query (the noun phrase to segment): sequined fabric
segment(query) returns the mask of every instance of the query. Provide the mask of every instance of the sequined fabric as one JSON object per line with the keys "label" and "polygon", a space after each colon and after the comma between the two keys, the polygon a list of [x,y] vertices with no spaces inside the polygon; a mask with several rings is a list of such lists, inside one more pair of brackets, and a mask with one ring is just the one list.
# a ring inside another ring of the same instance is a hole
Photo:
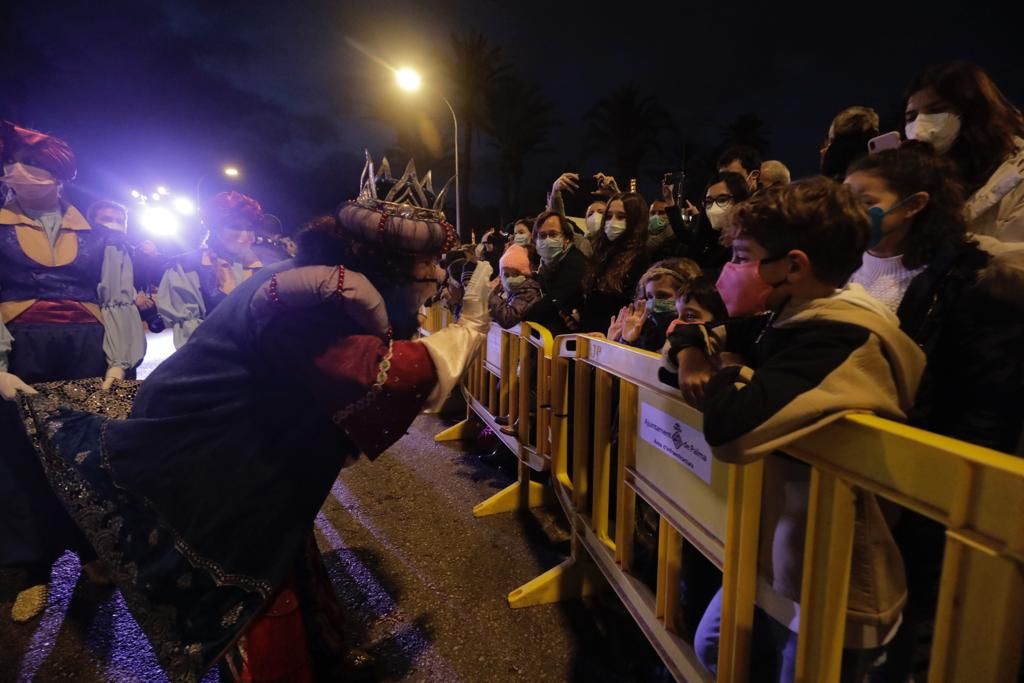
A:
{"label": "sequined fabric", "polygon": [[161,523],[150,504],[117,486],[108,465],[102,437],[107,423],[128,417],[139,382],[118,382],[110,392],[100,391],[101,379],[36,384],[38,395],[22,397],[20,408],[27,431],[40,456],[45,471],[58,497],[107,565],[132,612],[150,640],[161,663],[172,681],[198,681],[225,648],[229,647],[261,609],[272,588],[253,578],[227,575],[214,563],[196,553],[175,531]]}

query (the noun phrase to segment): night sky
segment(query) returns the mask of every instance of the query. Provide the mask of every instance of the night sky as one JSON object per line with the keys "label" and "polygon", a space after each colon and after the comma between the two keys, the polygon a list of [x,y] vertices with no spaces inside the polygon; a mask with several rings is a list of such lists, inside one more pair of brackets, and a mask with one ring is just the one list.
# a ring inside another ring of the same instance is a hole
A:
{"label": "night sky", "polygon": [[[683,142],[691,155],[711,159],[723,140],[723,127],[744,113],[763,119],[770,157],[785,161],[798,177],[816,171],[819,145],[835,112],[853,103],[874,106],[883,116],[883,130],[899,126],[903,87],[925,64],[967,58],[985,66],[1014,103],[1024,102],[1020,32],[1024,26],[1020,3],[928,3],[823,3],[812,9],[783,9],[784,3],[665,3],[637,0],[605,15],[594,11],[605,3],[509,2],[478,0],[339,2],[50,2],[5,2],[0,14],[4,45],[0,116],[67,138],[79,155],[79,177],[69,194],[82,205],[99,196],[130,202],[130,188],[151,189],[160,184],[190,195],[204,173],[203,195],[233,186],[255,196],[290,227],[355,195],[364,147],[377,155],[396,144],[396,130],[372,113],[422,108],[448,151],[451,138],[448,110],[426,91],[412,100],[391,88],[388,71],[349,45],[354,40],[388,64],[417,66],[441,90],[448,88],[438,70],[438,56],[450,51],[451,34],[480,33],[503,52],[517,75],[542,89],[558,121],[543,150],[526,158],[519,211],[536,214],[553,179],[564,169],[592,173],[609,167],[606,155],[583,153],[583,115],[602,98],[625,84],[658,98],[672,114],[675,129],[664,134],[662,147],[645,159],[640,188],[651,198],[659,173],[678,167]],[[497,171],[492,149],[484,135],[475,144],[472,196],[474,228],[496,219]],[[225,162],[240,165],[245,177],[229,186],[217,173]]]}

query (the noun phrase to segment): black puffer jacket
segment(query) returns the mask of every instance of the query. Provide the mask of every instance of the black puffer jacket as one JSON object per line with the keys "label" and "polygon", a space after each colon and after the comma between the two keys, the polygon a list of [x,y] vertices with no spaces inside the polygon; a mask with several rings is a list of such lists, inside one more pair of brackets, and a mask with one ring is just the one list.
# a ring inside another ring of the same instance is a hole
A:
{"label": "black puffer jacket", "polygon": [[910,419],[914,426],[1012,454],[1018,450],[1024,418],[1024,293],[1021,289],[1021,254],[992,257],[971,241],[938,253],[926,269],[912,281],[897,312],[903,330],[919,344],[927,355],[927,366]]}
{"label": "black puffer jacket", "polygon": [[543,292],[543,298],[532,306],[526,314],[526,319],[544,326],[555,335],[563,334],[568,331],[565,320],[571,317],[573,310],[581,307],[583,299],[583,283],[588,267],[586,257],[574,247],[570,247],[562,257],[549,266],[542,265],[535,277]]}

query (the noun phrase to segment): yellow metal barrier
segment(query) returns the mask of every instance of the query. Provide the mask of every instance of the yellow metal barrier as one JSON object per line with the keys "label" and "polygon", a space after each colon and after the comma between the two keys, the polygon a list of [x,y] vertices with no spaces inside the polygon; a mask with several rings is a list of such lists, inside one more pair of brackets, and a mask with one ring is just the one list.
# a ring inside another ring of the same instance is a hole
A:
{"label": "yellow metal barrier", "polygon": [[[569,335],[555,340],[542,328],[527,323],[507,331],[493,325],[486,346],[463,380],[468,409],[467,419],[435,437],[439,440],[459,439],[487,424],[519,458],[518,482],[473,509],[477,516],[541,505],[544,491],[529,473],[550,468],[554,494],[573,527],[570,558],[507,595],[511,607],[524,607],[587,595],[605,580],[615,591],[677,680],[712,681],[675,627],[683,540],[722,570],[723,589],[718,668],[718,681],[747,681],[756,591],[763,462],[730,466],[714,460],[702,435],[702,415],[683,403],[677,392],[656,381],[659,357],[596,337]],[[811,467],[796,680],[815,683],[839,680],[854,528],[853,499],[855,487],[871,492],[946,526],[947,533],[929,681],[1016,681],[1024,642],[1024,460],[867,415],[846,417],[787,446],[784,451]],[[637,499],[659,513],[656,583],[652,590],[633,573]],[[514,436],[503,434],[494,418],[504,415],[519,428]]]}
{"label": "yellow metal barrier", "polygon": [[[542,472],[549,469],[551,454],[551,402],[550,381],[554,339],[543,326],[525,322],[507,330],[495,324],[491,325],[486,343],[468,372],[463,386],[468,408],[467,419],[435,436],[438,441],[458,440],[466,437],[481,426],[487,426],[518,458],[516,482],[475,507],[474,516],[482,516],[541,506],[544,500],[544,486],[532,479],[530,471]],[[502,432],[502,427],[511,425],[515,434]],[[501,417],[507,418],[507,425],[500,425],[496,420]]]}
{"label": "yellow metal barrier", "polygon": [[[702,416],[656,379],[659,357],[596,337],[559,337],[550,380],[552,407],[551,470],[556,496],[574,526],[571,558],[508,595],[511,606],[520,607],[579,596],[593,590],[595,566],[620,597],[677,680],[711,680],[689,646],[674,631],[684,538],[723,571],[723,601],[718,681],[746,681],[756,588],[763,462],[738,467],[713,460],[702,436]],[[1020,663],[1024,626],[1024,461],[868,415],[851,416],[796,442],[784,450],[812,468],[796,679],[814,683],[839,680],[854,526],[853,488],[868,490],[947,526],[947,542],[929,681],[1013,681]],[[655,508],[660,517],[656,586],[653,591],[632,574],[636,498]]]}
{"label": "yellow metal barrier", "polygon": [[419,314],[420,324],[420,336],[426,336],[439,331],[451,322],[451,313],[443,306],[439,304],[428,307],[421,307]]}

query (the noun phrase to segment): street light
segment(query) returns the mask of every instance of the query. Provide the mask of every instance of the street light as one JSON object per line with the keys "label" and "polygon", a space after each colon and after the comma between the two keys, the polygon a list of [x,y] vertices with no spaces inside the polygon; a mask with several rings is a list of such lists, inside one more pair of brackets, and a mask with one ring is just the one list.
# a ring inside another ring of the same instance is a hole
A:
{"label": "street light", "polygon": [[395,73],[396,80],[400,88],[408,92],[415,92],[419,90],[422,84],[422,78],[415,70],[408,68],[400,68]]}
{"label": "street light", "polygon": [[[461,226],[461,205],[459,171],[459,145],[458,122],[454,109],[448,100],[439,92],[435,91],[448,108],[453,120],[454,138],[454,162],[455,184],[456,218],[456,229],[461,240],[462,235]],[[395,79],[399,88],[407,92],[415,92],[419,90],[422,84],[422,76],[412,68],[404,67],[395,70]]]}
{"label": "street light", "polygon": [[239,176],[240,172],[237,168],[232,166],[228,166],[223,169],[223,172],[225,176],[234,178]]}

